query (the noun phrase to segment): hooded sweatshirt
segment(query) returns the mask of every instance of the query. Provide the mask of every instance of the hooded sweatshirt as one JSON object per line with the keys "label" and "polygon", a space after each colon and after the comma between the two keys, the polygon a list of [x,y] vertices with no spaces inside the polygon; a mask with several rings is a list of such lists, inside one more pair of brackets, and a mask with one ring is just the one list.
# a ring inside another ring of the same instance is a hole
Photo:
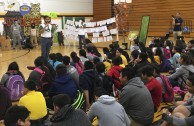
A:
{"label": "hooded sweatshirt", "polygon": [[154,110],[154,106],[151,95],[149,91],[145,85],[144,84],[139,77],[135,77],[135,78],[130,79],[122,90],[121,93],[120,97],[119,102],[124,108],[127,114],[134,120],[139,123],[143,125],[149,125],[151,124],[153,120]]}
{"label": "hooded sweatshirt", "polygon": [[176,72],[169,76],[170,79],[178,79],[178,83],[181,84],[182,84],[182,81],[185,86],[185,84],[184,80],[185,82],[189,76],[189,71],[192,73],[194,73],[194,66],[192,65],[181,65],[180,68],[177,69]]}
{"label": "hooded sweatshirt", "polygon": [[77,92],[77,88],[76,85],[70,76],[71,75],[57,75],[48,93],[50,97],[54,96],[58,94],[65,94],[69,95],[69,97],[73,100],[75,97]]}
{"label": "hooded sweatshirt", "polygon": [[60,111],[56,113],[51,117],[50,121],[52,122],[51,126],[92,126],[92,125],[88,118],[87,117],[86,113],[85,113],[81,110],[79,109],[75,110],[74,108],[69,105],[67,105],[63,107],[59,110]]}
{"label": "hooded sweatshirt", "polygon": [[92,120],[97,116],[98,118],[99,126],[130,126],[131,124],[131,123],[124,109],[115,99],[116,98],[106,95],[102,95],[102,96],[98,98],[98,100],[94,103],[92,105],[88,113],[88,118],[89,116],[90,121],[94,121]]}

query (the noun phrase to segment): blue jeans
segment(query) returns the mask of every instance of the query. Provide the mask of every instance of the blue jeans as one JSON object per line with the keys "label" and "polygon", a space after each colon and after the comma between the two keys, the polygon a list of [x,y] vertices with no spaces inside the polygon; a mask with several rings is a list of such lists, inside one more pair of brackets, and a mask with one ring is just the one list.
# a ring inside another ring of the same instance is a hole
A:
{"label": "blue jeans", "polygon": [[41,37],[41,56],[42,56],[48,60],[49,55],[51,47],[52,41],[52,39],[51,38],[47,38]]}
{"label": "blue jeans", "polygon": [[84,48],[86,48],[85,35],[78,35],[79,39],[79,48],[82,48],[82,41],[84,44]]}

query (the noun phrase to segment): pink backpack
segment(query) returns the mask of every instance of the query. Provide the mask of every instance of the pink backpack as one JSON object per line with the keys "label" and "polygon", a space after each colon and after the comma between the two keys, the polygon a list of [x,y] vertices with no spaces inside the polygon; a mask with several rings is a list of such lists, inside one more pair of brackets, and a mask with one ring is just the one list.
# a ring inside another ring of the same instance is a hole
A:
{"label": "pink backpack", "polygon": [[165,94],[163,94],[164,103],[165,102],[172,102],[174,99],[174,92],[171,84],[168,77],[164,75],[159,76],[161,77],[161,79],[163,82],[165,89]]}
{"label": "pink backpack", "polygon": [[39,73],[40,73],[40,78],[38,87],[37,87],[39,91],[43,91],[44,89],[43,88],[45,87],[43,86],[49,83],[43,81],[43,79],[45,76],[45,71],[44,71],[41,69],[37,67],[33,70],[36,71]]}
{"label": "pink backpack", "polygon": [[79,75],[83,73],[84,69],[84,67],[82,63],[80,61],[79,63],[75,63],[75,68],[76,68]]}
{"label": "pink backpack", "polygon": [[170,50],[166,48],[163,48],[164,56],[164,58],[169,59],[172,57],[171,54]]}

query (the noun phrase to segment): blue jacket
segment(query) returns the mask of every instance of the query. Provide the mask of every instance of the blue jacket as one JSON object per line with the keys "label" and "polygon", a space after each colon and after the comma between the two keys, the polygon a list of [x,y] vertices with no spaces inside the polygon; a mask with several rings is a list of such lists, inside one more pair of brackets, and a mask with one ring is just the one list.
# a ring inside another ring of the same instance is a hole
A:
{"label": "blue jacket", "polygon": [[62,62],[56,61],[55,61],[53,65],[53,60],[50,60],[48,61],[54,69],[55,71],[57,66],[57,65],[62,64]]}
{"label": "blue jacket", "polygon": [[71,77],[69,76],[71,75],[67,75],[67,74],[65,75],[57,75],[48,93],[48,94],[50,97],[54,96],[58,94],[65,94],[70,95],[68,96],[72,99],[70,100],[74,100],[75,97],[77,92],[77,87],[75,83]]}

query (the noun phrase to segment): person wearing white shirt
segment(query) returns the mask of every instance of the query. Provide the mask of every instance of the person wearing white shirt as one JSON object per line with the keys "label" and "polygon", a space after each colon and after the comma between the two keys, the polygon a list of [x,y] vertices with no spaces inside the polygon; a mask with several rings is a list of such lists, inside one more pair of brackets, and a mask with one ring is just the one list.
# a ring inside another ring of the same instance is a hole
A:
{"label": "person wearing white shirt", "polygon": [[83,25],[83,21],[81,20],[80,19],[78,31],[79,44],[79,48],[77,49],[82,49],[82,43],[84,43],[84,48],[86,48],[85,34],[85,31]]}
{"label": "person wearing white shirt", "polygon": [[31,23],[31,27],[30,34],[31,32],[30,36],[30,40],[34,47],[37,47],[38,46],[37,39],[37,32],[36,27],[34,22]]}
{"label": "person wearing white shirt", "polygon": [[48,59],[50,51],[50,50],[52,43],[52,34],[53,34],[55,30],[50,23],[50,17],[46,16],[44,18],[44,23],[40,25],[39,30],[40,28],[41,38],[41,56],[42,56],[47,59]]}

